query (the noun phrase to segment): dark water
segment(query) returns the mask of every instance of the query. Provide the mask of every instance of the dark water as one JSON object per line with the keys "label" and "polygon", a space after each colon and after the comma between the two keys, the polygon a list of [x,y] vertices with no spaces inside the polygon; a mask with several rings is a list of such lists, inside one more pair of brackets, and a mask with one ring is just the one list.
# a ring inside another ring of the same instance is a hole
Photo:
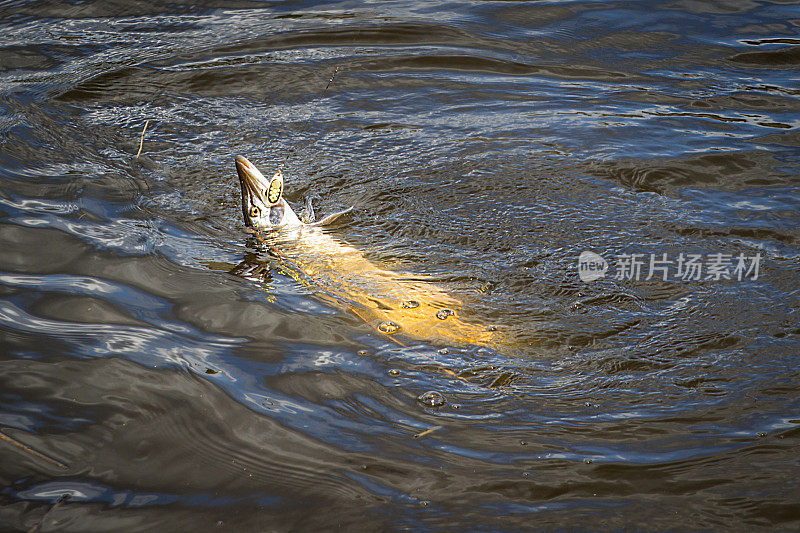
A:
{"label": "dark water", "polygon": [[[0,522],[3,530],[142,531],[381,529],[511,530],[538,529],[619,530],[800,529],[800,262],[800,8],[792,1],[682,0],[662,2],[286,3],[2,2],[0,6]],[[501,325],[511,338],[503,350],[418,343],[401,348],[286,273],[243,227],[233,160],[243,153],[266,171],[284,164],[288,199],[299,207],[313,194],[320,214],[353,204],[354,216],[331,231],[382,268],[420,275],[465,302],[467,320]],[[605,278],[582,283],[577,264],[582,251],[596,252],[610,263]],[[676,275],[680,255],[699,255],[701,277]],[[438,391],[448,403],[435,409],[416,401],[425,391]],[[641,275],[625,269],[626,254],[641,254]],[[666,253],[668,276],[646,274]],[[715,253],[729,278],[712,275]],[[142,155],[135,158],[147,119]]]}

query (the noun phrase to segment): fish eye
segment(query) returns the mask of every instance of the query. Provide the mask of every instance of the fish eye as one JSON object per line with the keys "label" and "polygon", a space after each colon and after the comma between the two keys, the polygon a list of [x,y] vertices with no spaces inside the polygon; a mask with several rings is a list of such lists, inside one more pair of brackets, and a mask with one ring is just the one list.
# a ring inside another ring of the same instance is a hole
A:
{"label": "fish eye", "polygon": [[260,215],[260,209],[256,206],[252,206],[250,209],[250,217],[253,218],[258,218]]}

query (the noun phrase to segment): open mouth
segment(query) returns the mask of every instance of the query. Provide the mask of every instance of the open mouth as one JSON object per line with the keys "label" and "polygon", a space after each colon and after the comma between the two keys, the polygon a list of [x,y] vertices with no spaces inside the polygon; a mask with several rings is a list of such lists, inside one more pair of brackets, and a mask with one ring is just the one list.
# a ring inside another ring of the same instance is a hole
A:
{"label": "open mouth", "polygon": [[240,181],[245,189],[252,195],[256,197],[265,205],[271,207],[275,206],[279,204],[282,196],[283,186],[283,179],[280,172],[276,173],[271,180],[267,180],[263,175],[248,159],[240,155],[235,157],[236,168]]}

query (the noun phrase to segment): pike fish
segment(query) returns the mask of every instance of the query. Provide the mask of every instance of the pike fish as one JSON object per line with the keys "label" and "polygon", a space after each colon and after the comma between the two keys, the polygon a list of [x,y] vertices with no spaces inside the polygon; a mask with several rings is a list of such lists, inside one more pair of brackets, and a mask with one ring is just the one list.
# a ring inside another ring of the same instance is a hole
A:
{"label": "pike fish", "polygon": [[[428,282],[380,268],[369,261],[356,249],[337,240],[320,227],[333,222],[352,208],[330,215],[315,223],[302,221],[283,197],[284,178],[279,170],[269,180],[244,156],[236,156],[235,163],[241,187],[242,212],[245,224],[298,274],[297,279],[303,281],[314,292],[344,305],[379,332],[401,345],[405,344],[402,339],[410,339],[437,344],[460,345],[479,345],[494,348],[499,344],[495,328],[471,323],[461,319],[462,303]],[[268,232],[269,242],[260,237],[260,231]]]}

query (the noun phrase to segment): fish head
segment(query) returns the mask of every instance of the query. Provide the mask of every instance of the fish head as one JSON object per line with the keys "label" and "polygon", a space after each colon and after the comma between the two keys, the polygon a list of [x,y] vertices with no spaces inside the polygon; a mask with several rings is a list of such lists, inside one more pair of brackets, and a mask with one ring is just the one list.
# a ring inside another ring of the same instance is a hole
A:
{"label": "fish head", "polygon": [[235,162],[241,188],[242,211],[245,225],[257,229],[276,229],[286,226],[300,226],[303,224],[283,197],[283,190],[284,180],[280,170],[274,174],[272,178],[268,179],[246,158],[242,156],[236,156]]}

